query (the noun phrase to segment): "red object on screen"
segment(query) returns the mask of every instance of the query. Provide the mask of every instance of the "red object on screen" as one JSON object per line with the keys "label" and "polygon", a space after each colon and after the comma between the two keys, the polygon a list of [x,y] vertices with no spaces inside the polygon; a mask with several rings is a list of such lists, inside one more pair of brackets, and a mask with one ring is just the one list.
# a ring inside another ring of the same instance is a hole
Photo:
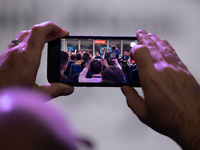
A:
{"label": "red object on screen", "polygon": [[106,40],[95,40],[95,44],[106,44]]}

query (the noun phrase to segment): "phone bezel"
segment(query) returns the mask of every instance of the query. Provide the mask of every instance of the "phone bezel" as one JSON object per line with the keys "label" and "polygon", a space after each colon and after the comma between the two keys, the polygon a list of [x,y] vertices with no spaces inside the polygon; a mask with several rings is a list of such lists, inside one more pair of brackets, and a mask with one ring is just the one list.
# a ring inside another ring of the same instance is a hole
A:
{"label": "phone bezel", "polygon": [[[49,83],[58,82],[60,82],[60,52],[61,38],[59,38],[52,41],[48,42],[47,63],[47,79]],[[128,85],[134,87],[141,87],[140,84],[121,83],[75,83],[69,82],[65,84],[81,87],[83,86],[90,87],[92,86],[97,87],[120,87],[124,85]],[[62,38],[79,39],[83,39],[87,38],[92,39],[105,40],[110,39],[119,40],[123,39],[124,40],[136,40],[138,39],[134,36],[79,36],[75,35],[77,36],[67,36]],[[54,50],[57,49],[59,50]]]}

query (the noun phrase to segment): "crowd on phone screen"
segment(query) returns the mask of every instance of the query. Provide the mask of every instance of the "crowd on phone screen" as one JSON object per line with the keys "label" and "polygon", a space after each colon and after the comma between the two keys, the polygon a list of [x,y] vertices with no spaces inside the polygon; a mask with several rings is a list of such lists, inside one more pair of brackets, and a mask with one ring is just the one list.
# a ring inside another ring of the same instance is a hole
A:
{"label": "crowd on phone screen", "polygon": [[139,84],[139,81],[138,70],[134,60],[131,60],[130,55],[129,57],[129,52],[125,50],[121,56],[120,51],[115,45],[115,50],[111,52],[109,48],[105,52],[105,48],[101,48],[101,54],[97,51],[96,51],[94,56],[90,53],[87,51],[80,50],[76,53],[72,53],[69,49],[67,52],[61,51],[61,63],[60,68],[61,78],[61,82],[70,83],[68,82],[81,83],[86,83],[84,82],[91,83],[120,83],[118,84],[124,83]]}

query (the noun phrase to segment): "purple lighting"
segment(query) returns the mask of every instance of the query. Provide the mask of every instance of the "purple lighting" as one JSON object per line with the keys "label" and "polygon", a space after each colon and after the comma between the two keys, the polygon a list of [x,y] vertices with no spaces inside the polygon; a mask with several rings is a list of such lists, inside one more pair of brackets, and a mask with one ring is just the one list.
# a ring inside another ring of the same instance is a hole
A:
{"label": "purple lighting", "polygon": [[13,105],[12,98],[8,95],[3,95],[0,99],[0,111],[7,112],[11,110],[12,110]]}

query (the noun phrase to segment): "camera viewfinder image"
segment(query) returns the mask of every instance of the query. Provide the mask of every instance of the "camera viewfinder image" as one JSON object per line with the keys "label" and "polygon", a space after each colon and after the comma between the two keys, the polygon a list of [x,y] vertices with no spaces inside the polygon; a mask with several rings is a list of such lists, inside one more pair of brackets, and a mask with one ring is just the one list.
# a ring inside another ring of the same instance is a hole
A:
{"label": "camera viewfinder image", "polygon": [[84,39],[77,38],[73,38],[67,37],[69,38],[62,38],[61,41],[60,53],[61,51],[60,60],[60,78],[61,82],[66,83],[98,83],[121,84],[139,84],[139,80],[138,69],[136,64],[134,60],[130,58],[130,51],[133,46],[137,44],[137,40],[128,39],[106,39],[82,38]]}

